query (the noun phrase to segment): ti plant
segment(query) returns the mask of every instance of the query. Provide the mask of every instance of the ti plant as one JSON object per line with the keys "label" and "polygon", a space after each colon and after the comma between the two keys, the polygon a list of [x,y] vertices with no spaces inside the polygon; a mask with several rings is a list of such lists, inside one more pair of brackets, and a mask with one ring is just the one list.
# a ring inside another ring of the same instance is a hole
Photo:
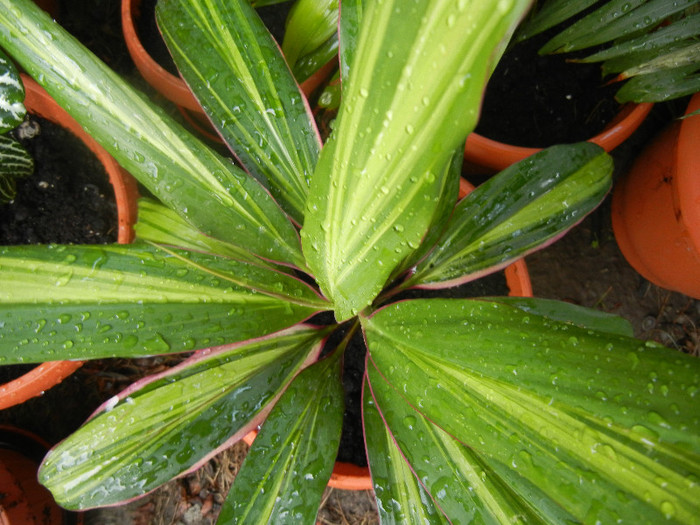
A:
{"label": "ti plant", "polygon": [[[577,60],[581,62],[602,62],[602,72],[604,76],[615,74],[614,82],[630,79],[618,92],[616,98],[621,102],[658,102],[674,99],[700,91],[700,0],[691,0],[548,0],[529,21],[520,28],[518,38],[523,40],[564,22],[566,27],[543,46],[539,53],[564,53],[594,48],[589,56]],[[565,22],[587,9],[591,11],[574,23]]]}
{"label": "ti plant", "polygon": [[10,60],[0,50],[0,204],[11,201],[16,196],[16,179],[30,175],[34,169],[34,161],[29,153],[18,140],[7,134],[21,124],[26,114],[26,109],[23,104],[25,93],[18,71]]}
{"label": "ti plant", "polygon": [[[552,301],[518,298],[390,300],[396,292],[410,287],[445,288],[491,273],[562,235],[600,202],[610,187],[611,159],[596,146],[587,143],[550,148],[500,173],[457,203],[461,150],[477,119],[481,95],[494,59],[527,7],[526,0],[343,0],[339,34],[343,97],[331,137],[322,145],[307,104],[278,48],[245,0],[161,0],[156,8],[159,26],[181,72],[242,168],[205,146],[117,76],[27,0],[0,0],[0,44],[105,146],[159,200],[141,200],[136,242],[127,246],[13,246],[0,251],[0,352],[4,364],[197,351],[174,369],[140,381],[103,405],[83,427],[48,454],[39,476],[60,504],[74,510],[114,504],[139,496],[188,471],[263,424],[220,514],[219,523],[313,523],[339,444],[344,399],[340,376],[347,339],[328,349],[334,330],[362,331],[367,347],[363,402],[365,444],[381,520],[386,523],[553,523],[696,523],[700,512],[700,422],[695,399],[700,389],[700,367],[695,359],[631,337],[627,323],[600,313]],[[336,322],[321,327],[304,321],[320,311],[332,311]]]}

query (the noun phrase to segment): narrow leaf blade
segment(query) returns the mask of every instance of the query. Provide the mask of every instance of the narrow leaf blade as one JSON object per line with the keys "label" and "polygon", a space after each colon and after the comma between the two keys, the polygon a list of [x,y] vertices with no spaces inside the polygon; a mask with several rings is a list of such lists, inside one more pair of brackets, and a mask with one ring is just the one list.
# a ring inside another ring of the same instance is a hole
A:
{"label": "narrow leaf blade", "polygon": [[[318,135],[307,105],[277,45],[247,0],[210,0],[204,3],[192,0],[168,0],[159,2],[156,12],[159,25],[179,69],[221,135],[249,172],[271,189],[272,194],[298,223],[302,223],[309,182],[320,148]],[[208,49],[206,54],[200,53],[200,49]]]}
{"label": "narrow leaf blade", "polygon": [[381,523],[448,523],[441,511],[436,507],[423,486],[418,482],[389,431],[365,381],[363,396],[363,420],[366,444],[376,500]]}
{"label": "narrow leaf blade", "polygon": [[308,367],[298,375],[269,414],[239,472],[218,518],[218,523],[251,523],[283,523],[314,524],[324,490],[330,478],[338,448],[343,417],[343,390],[340,378],[341,369],[339,354]]}
{"label": "narrow leaf blade", "polygon": [[418,266],[413,276],[407,281],[406,286],[434,287],[440,288],[468,281],[501,268],[560,236],[598,206],[611,187],[612,159],[599,146],[589,143],[551,147],[511,166],[476,189],[458,204],[444,234],[435,249]]}
{"label": "narrow leaf blade", "polygon": [[318,353],[324,331],[301,327],[247,344],[220,348],[216,351],[196,355],[170,371],[136,384],[109,401],[80,429],[53,449],[44,460],[39,474],[40,480],[53,494],[58,503],[69,509],[83,509],[112,504],[142,495],[199,464],[228,444],[229,439],[241,439],[255,417],[265,415],[267,405],[278,397],[306,361]]}
{"label": "narrow leaf blade", "polygon": [[[3,248],[0,252],[0,307],[3,323],[0,329],[3,341],[2,355],[6,363],[122,356],[138,356],[193,350],[258,337],[293,325],[320,310],[313,303],[323,301],[306,285],[284,274],[229,259],[183,251],[174,252],[143,244],[124,246],[23,246]],[[257,287],[258,279],[267,279],[267,294]]]}

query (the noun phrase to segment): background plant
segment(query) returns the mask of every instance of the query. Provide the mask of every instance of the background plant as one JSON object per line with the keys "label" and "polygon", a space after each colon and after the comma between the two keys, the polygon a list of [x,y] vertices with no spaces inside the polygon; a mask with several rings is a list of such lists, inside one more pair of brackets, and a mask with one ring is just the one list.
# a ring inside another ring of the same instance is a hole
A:
{"label": "background plant", "polygon": [[589,8],[590,12],[558,33],[541,48],[540,53],[566,53],[594,48],[591,55],[576,60],[582,62],[602,62],[602,72],[605,77],[615,73],[614,81],[628,80],[617,93],[616,98],[621,102],[659,102],[681,97],[700,91],[700,3],[696,0],[669,1],[663,0],[607,0],[602,2],[595,0],[549,0],[519,29],[518,40],[528,38],[566,21]]}
{"label": "background plant", "polygon": [[24,105],[24,89],[18,71],[6,55],[0,51],[0,203],[11,201],[16,194],[16,179],[30,175],[34,169],[34,161],[28,151],[13,137],[6,134],[21,124],[26,113]]}
{"label": "background plant", "polygon": [[[151,354],[202,350],[174,369],[137,383],[106,403],[79,431],[59,445],[45,460],[40,476],[60,504],[72,509],[112,504],[136,497],[189,470],[265,421],[223,509],[219,522],[312,522],[336,455],[343,409],[340,369],[347,338],[318,360],[324,342],[335,329],[362,330],[368,349],[363,418],[366,446],[382,521],[462,522],[567,521],[693,522],[698,514],[699,422],[692,404],[700,386],[696,360],[630,337],[628,325],[612,317],[552,301],[506,298],[472,300],[422,299],[386,304],[393,293],[410,286],[446,288],[493,271],[563,234],[601,201],[610,187],[611,159],[592,144],[553,147],[508,169],[456,204],[463,143],[476,121],[482,91],[499,50],[527,6],[527,2],[343,2],[339,36],[343,98],[331,138],[322,146],[307,104],[276,45],[246,1],[165,0],[156,7],[159,24],[181,72],[245,171],[191,136],[95,58],[27,0],[0,0],[0,44],[140,180],[158,200],[141,200],[136,242],[128,246],[29,246],[4,248],[0,253],[1,354],[6,363]],[[332,311],[337,322],[327,327],[300,323],[319,311]]]}

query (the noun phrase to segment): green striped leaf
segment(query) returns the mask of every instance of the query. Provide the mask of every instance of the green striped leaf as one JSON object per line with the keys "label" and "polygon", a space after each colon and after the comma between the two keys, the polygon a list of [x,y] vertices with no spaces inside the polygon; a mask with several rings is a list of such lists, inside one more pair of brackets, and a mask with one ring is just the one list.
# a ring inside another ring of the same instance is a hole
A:
{"label": "green striped leaf", "polygon": [[277,45],[252,7],[244,0],[160,0],[156,10],[159,26],[180,71],[221,135],[249,172],[268,186],[274,196],[297,223],[302,223],[310,178],[317,161],[320,140],[307,105]]}
{"label": "green striped leaf", "polygon": [[369,318],[362,318],[372,363],[393,388],[420,413],[488,461],[515,493],[534,502],[547,523],[558,521],[550,512],[567,512],[578,522],[600,522],[659,523],[668,520],[692,524],[700,512],[700,419],[695,414],[695,396],[700,390],[700,361],[689,356],[634,339],[572,326],[498,303],[468,300],[413,300],[390,305]]}
{"label": "green striped leaf", "polygon": [[32,362],[61,359],[82,359],[117,356],[139,356],[193,350],[257,337],[288,327],[323,309],[324,302],[305,284],[285,274],[230,259],[180,250],[168,250],[145,244],[124,246],[20,246],[0,249],[0,305],[5,363]]}
{"label": "green striped leaf", "polygon": [[627,81],[616,95],[616,99],[622,103],[633,101],[638,102],[661,102],[692,94],[700,91],[700,71],[697,64],[676,69],[667,70],[635,77]]}
{"label": "green striped leaf", "polygon": [[26,113],[26,109],[23,104],[25,93],[18,71],[10,59],[0,50],[0,134],[1,134],[13,129],[22,122]]}
{"label": "green striped leaf", "polygon": [[333,301],[337,319],[347,319],[371,303],[397,266],[417,248],[431,224],[444,187],[443,169],[451,155],[475,125],[483,87],[492,66],[490,52],[509,32],[528,2],[471,1],[455,4],[433,0],[425,0],[408,5],[398,0],[366,5],[353,67],[343,89],[343,102],[331,137],[323,149],[313,178],[302,235],[304,254],[325,295]]}
{"label": "green striped leaf", "polygon": [[[228,257],[240,261],[249,262],[259,266],[275,267],[273,264],[258,258],[236,245],[205,235],[188,223],[172,210],[150,199],[142,198],[138,202],[138,221],[134,226],[137,238],[159,244],[170,245],[196,251],[203,251],[207,253]],[[278,265],[275,269],[285,268]]]}
{"label": "green striped leaf", "polygon": [[214,351],[201,353],[165,373],[135,384],[105,403],[86,424],[50,452],[42,464],[39,477],[61,506],[71,509],[84,509],[121,502],[141,495],[200,464],[251,430],[269,409],[268,404],[274,401],[307,361],[319,353],[321,340],[328,332],[307,327],[298,327],[283,333],[242,345],[227,346]]}
{"label": "green striped leaf", "polygon": [[101,62],[29,0],[0,0],[0,44],[99,142],[130,172],[164,203],[204,233],[239,246],[261,257],[300,266],[304,266],[296,230],[266,191],[259,183],[191,135]]}
{"label": "green striped leaf", "polygon": [[[405,401],[397,391],[383,379],[375,367],[370,364],[368,368],[369,389],[364,390],[364,417],[368,446],[378,440],[373,434],[383,435],[381,441],[390,451],[379,450],[369,447],[370,464],[374,483],[382,487],[374,490],[381,496],[383,508],[392,508],[391,500],[400,501],[394,493],[399,492],[402,484],[414,484],[413,492],[424,496],[413,500],[429,502],[428,509],[437,506],[439,515],[443,513],[451,524],[488,524],[545,523],[528,501],[516,495],[486,460],[425,418]],[[402,522],[402,517],[394,512],[382,522]],[[380,412],[382,420],[372,417],[371,406]],[[391,471],[391,477],[374,474]],[[572,518],[561,511],[559,519]],[[425,521],[430,523],[447,520],[430,519]]]}
{"label": "green striped leaf", "polygon": [[344,394],[341,378],[340,353],[336,352],[333,356],[308,367],[297,376],[267,417],[240,470],[218,518],[218,523],[254,524],[275,523],[314,524],[324,491],[332,472],[339,445],[343,418]]}
{"label": "green striped leaf", "polygon": [[515,35],[515,41],[518,42],[530,38],[551,28],[583,11],[599,0],[548,0],[535,12],[530,15],[519,27]]}
{"label": "green striped leaf", "polygon": [[[700,35],[700,13],[676,21],[651,33],[645,33],[637,37],[623,40],[616,44],[579,60],[583,62],[609,61],[613,59],[630,55],[635,56],[639,53],[651,53],[677,43]],[[620,71],[627,68],[625,67],[614,72]],[[604,72],[606,65],[604,63]]]}
{"label": "green striped leaf", "polygon": [[379,517],[382,524],[405,524],[448,523],[441,511],[436,507],[422,484],[418,483],[391,434],[387,428],[365,381],[363,396],[363,421],[366,444]]}
{"label": "green striped leaf", "polygon": [[441,288],[472,280],[502,267],[562,235],[598,205],[610,189],[613,164],[611,157],[591,142],[551,147],[511,166],[476,189],[458,204],[446,229],[435,250],[418,265],[414,274],[405,283],[405,287],[415,286]]}
{"label": "green striped leaf", "polygon": [[629,35],[637,34],[641,31],[649,31],[671,16],[697,4],[699,0],[680,0],[672,2],[665,0],[651,0],[647,2],[636,0],[611,0],[601,7],[567,28],[549,41],[541,48],[540,53],[545,54],[557,52],[568,52],[578,50],[613,41]]}
{"label": "green striped leaf", "polygon": [[670,50],[645,62],[639,63],[627,69],[620,74],[620,78],[627,78],[639,75],[645,75],[670,70],[683,68],[687,66],[700,70],[700,43],[694,42]]}
{"label": "green striped leaf", "polygon": [[298,81],[302,82],[336,55],[338,51],[338,30],[339,0],[297,0],[290,11],[286,24],[284,38],[281,46],[283,53]]}
{"label": "green striped leaf", "polygon": [[34,160],[27,150],[15,139],[4,135],[0,135],[0,202],[7,202],[13,199],[16,194],[16,179],[28,176],[32,174],[34,169]]}

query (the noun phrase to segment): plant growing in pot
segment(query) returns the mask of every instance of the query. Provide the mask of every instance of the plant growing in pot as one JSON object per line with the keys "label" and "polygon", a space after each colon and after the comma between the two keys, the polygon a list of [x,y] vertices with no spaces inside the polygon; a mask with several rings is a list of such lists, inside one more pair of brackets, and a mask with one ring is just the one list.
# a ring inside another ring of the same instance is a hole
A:
{"label": "plant growing in pot", "polygon": [[[115,192],[119,225],[117,238],[119,242],[128,242],[133,234],[132,225],[135,218],[135,183],[121,169],[114,159],[86,134],[74,120],[39,86],[31,79],[18,73],[13,64],[4,55],[0,57],[2,82],[0,86],[0,102],[4,130],[13,129],[22,123],[27,110],[33,115],[61,127],[76,136],[97,159],[108,176]],[[4,384],[0,384],[0,409],[7,408],[38,396],[61,381],[75,371],[82,364],[77,361],[53,361],[42,364],[18,376],[16,371],[9,373]],[[7,149],[0,150],[0,185],[4,189],[3,194],[9,202],[16,197],[16,176],[27,177],[33,171],[34,161],[29,152],[14,138],[2,134],[0,138]],[[5,224],[9,231],[11,225]],[[17,233],[13,228],[12,235]]]}
{"label": "plant growing in pot", "polygon": [[[31,284],[31,288],[1,286],[3,355],[9,360],[42,361],[54,351],[69,359],[197,351],[190,359],[167,372],[135,384],[102,406],[86,424],[45,458],[40,477],[60,504],[73,509],[115,504],[140,495],[189,470],[263,423],[220,515],[219,522],[313,522],[336,455],[344,404],[339,377],[347,337],[320,357],[324,340],[336,329],[361,330],[367,345],[363,423],[372,479],[383,521],[510,521],[522,518],[543,521],[693,521],[698,513],[699,432],[692,399],[700,387],[697,360],[630,337],[625,323],[600,313],[550,301],[511,298],[391,300],[397,292],[413,287],[444,288],[484,275],[559,237],[599,203],[610,187],[611,160],[599,147],[587,143],[551,148],[503,172],[456,204],[463,141],[474,125],[482,91],[496,49],[526,8],[526,2],[366,2],[344,1],[339,30],[343,96],[332,136],[322,146],[306,103],[278,49],[247,2],[168,0],[157,5],[159,24],[182,73],[248,174],[185,132],[25,0],[0,0],[0,44],[47,87],[160,201],[141,201],[136,243],[126,246],[13,247],[1,251],[0,281]],[[332,311],[335,323],[321,327],[302,322],[319,311]]]}
{"label": "plant growing in pot", "polygon": [[[601,146],[607,151],[612,151],[629,137],[645,119],[652,107],[647,101],[638,104],[627,99],[615,98],[615,87],[604,84],[599,64],[575,63],[570,56],[540,54],[539,50],[556,32],[558,19],[543,25],[539,20],[553,11],[571,13],[572,6],[587,7],[593,2],[565,2],[554,0],[537,6],[528,20],[521,25],[490,80],[486,93],[481,119],[475,133],[468,137],[465,152],[465,159],[474,165],[491,171],[502,169],[551,144],[588,140]],[[588,27],[587,36],[600,34],[599,27]]]}

